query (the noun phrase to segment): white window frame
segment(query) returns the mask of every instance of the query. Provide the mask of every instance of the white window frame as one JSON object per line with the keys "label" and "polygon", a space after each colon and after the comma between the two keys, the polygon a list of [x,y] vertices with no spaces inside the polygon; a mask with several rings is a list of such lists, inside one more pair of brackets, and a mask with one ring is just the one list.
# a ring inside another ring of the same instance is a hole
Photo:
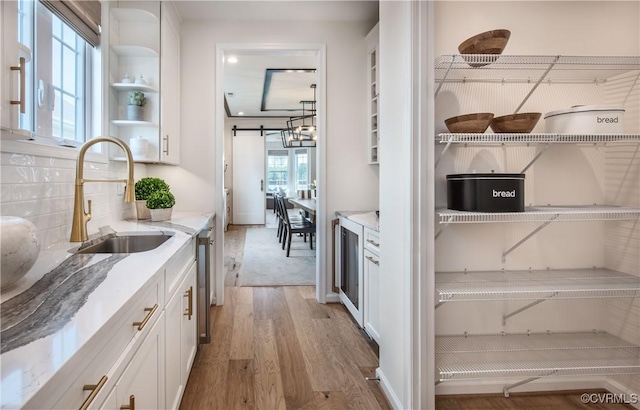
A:
{"label": "white window frame", "polygon": [[[43,136],[31,131],[3,129],[1,137],[2,142],[0,151],[67,159],[76,159],[79,148],[85,141],[60,140],[51,136]],[[103,130],[102,121],[102,101],[100,91],[102,87],[102,60],[101,46],[93,48],[87,44],[85,48],[84,87],[85,93],[83,107],[85,118],[83,129],[86,136],[96,136],[101,135]],[[21,118],[21,122],[30,120],[29,129],[35,129],[36,91],[37,82],[32,58],[32,63],[27,63],[27,91],[29,98],[27,102],[30,113],[28,116]],[[100,144],[95,144],[89,151],[86,156],[87,161],[105,163],[109,161],[107,149]],[[30,10],[25,13],[27,18],[31,20],[32,29],[27,38],[35,39],[36,15],[37,0],[26,0]],[[31,50],[35,48],[32,43],[27,45]],[[19,36],[16,32],[16,42]],[[18,7],[16,1],[16,14]]]}

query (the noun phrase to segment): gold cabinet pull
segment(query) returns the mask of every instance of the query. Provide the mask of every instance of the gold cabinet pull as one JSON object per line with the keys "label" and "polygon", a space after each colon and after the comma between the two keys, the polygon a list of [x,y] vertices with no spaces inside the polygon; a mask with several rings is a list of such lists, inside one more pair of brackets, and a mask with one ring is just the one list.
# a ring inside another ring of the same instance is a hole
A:
{"label": "gold cabinet pull", "polygon": [[20,105],[20,112],[25,114],[26,110],[26,106],[25,79],[25,71],[26,59],[23,57],[19,57],[19,66],[10,66],[11,71],[19,71],[20,79],[20,93],[19,100],[11,100],[10,103],[12,105]]}
{"label": "gold cabinet pull", "polygon": [[122,410],[135,410],[135,397],[134,395],[130,395],[129,400],[129,404],[127,405],[123,405],[119,408]]}
{"label": "gold cabinet pull", "polygon": [[139,322],[133,322],[133,326],[138,326],[138,331],[142,330],[147,323],[158,307],[158,304],[156,304],[151,308],[145,308],[143,311],[148,312],[143,321]]}
{"label": "gold cabinet pull", "polygon": [[184,313],[185,316],[188,316],[188,320],[192,320],[191,319],[193,312],[193,287],[191,286],[184,294],[183,296],[188,298],[188,306],[185,312]]}
{"label": "gold cabinet pull", "polygon": [[91,392],[81,405],[80,410],[86,410],[95,398],[108,379],[108,378],[105,374],[99,381],[96,385],[83,385],[83,391],[91,391]]}

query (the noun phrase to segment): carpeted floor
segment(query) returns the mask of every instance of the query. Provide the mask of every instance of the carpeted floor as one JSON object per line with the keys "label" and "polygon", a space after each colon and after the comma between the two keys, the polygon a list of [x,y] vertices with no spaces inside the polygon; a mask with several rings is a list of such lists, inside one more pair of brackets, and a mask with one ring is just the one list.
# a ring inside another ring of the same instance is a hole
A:
{"label": "carpeted floor", "polygon": [[316,259],[316,251],[309,248],[309,242],[304,242],[302,237],[293,236],[292,240],[290,257],[286,257],[286,250],[282,250],[277,238],[275,228],[247,228],[242,266],[241,286],[266,286],[301,285],[315,285]]}

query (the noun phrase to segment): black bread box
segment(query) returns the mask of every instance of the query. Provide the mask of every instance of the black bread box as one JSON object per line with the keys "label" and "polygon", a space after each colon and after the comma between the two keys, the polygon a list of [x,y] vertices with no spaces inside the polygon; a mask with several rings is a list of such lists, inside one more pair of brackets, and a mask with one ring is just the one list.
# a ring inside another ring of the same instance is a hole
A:
{"label": "black bread box", "polygon": [[487,173],[469,173],[467,174],[455,174],[447,175],[447,208],[455,210],[481,212],[524,212],[524,182],[525,174]]}

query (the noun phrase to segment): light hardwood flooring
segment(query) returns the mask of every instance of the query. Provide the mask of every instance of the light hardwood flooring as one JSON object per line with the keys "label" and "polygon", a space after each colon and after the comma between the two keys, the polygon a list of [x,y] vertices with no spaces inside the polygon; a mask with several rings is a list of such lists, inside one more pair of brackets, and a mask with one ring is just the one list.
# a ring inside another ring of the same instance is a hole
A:
{"label": "light hardwood flooring", "polygon": [[212,307],[212,342],[199,348],[181,405],[181,409],[350,409],[390,409],[377,381],[367,381],[364,377],[373,376],[378,363],[376,353],[341,304],[317,304],[314,286],[238,287],[237,283],[242,273],[242,257],[245,228],[231,226],[225,237],[225,263],[227,270],[224,306]]}

